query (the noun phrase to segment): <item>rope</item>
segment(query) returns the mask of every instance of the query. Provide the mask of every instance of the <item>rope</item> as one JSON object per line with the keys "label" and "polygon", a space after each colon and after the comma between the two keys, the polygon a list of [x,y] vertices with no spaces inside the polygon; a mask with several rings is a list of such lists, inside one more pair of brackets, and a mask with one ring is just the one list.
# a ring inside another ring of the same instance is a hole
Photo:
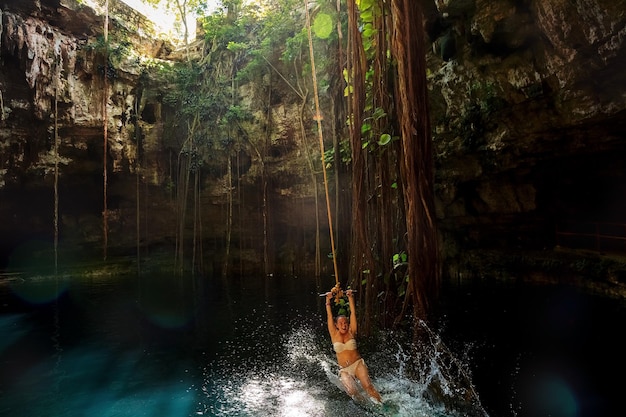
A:
{"label": "rope", "polygon": [[330,203],[327,177],[325,157],[322,126],[322,118],[320,110],[318,88],[315,65],[312,37],[310,20],[310,16],[308,8],[308,1],[304,0],[309,48],[311,64],[311,70],[313,82],[315,107],[316,108],[315,119],[317,122],[319,144],[320,148],[324,183],[329,229],[335,279],[337,293],[339,293],[340,287],[338,268],[337,264],[334,238],[333,225]]}

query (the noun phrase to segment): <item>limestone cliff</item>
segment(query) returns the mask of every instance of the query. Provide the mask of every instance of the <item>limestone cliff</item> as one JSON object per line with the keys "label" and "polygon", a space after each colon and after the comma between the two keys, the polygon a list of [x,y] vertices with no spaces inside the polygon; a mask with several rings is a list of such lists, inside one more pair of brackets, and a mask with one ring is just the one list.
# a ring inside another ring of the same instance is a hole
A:
{"label": "limestone cliff", "polygon": [[[626,214],[625,118],[626,114],[625,74],[626,2],[601,0],[499,1],[438,0],[430,9],[427,28],[434,45],[429,76],[437,167],[438,205],[446,251],[447,264],[457,268],[454,258],[470,264],[471,249],[550,250],[558,246],[590,249],[603,253],[624,253]],[[480,273],[475,265],[461,270]],[[610,237],[597,239],[598,234]]]}
{"label": "limestone cliff", "polygon": [[[104,229],[108,229],[106,245],[111,255],[132,255],[138,245],[143,247],[142,257],[162,247],[169,251],[176,245],[178,211],[173,192],[179,148],[171,144],[178,141],[174,111],[163,101],[171,81],[162,77],[159,67],[185,58],[186,54],[155,36],[145,18],[120,2],[110,0],[110,58],[115,64],[105,63],[102,38],[104,23],[103,8],[95,10],[74,0],[46,0],[39,2],[5,1],[1,2],[0,92],[2,115],[0,124],[0,215],[3,219],[0,263],[14,269],[25,266],[20,255],[23,251],[32,264],[34,253],[50,254],[54,231],[54,186],[58,183],[59,217],[58,224],[61,258],[72,259],[76,256],[97,256],[102,253]],[[240,151],[232,161],[232,174],[226,174],[226,157],[218,152],[204,155],[206,175],[202,178],[201,213],[204,225],[200,233],[209,262],[219,263],[226,227],[227,200],[234,197],[237,207],[233,226],[247,241],[231,241],[241,268],[258,267],[262,255],[259,251],[267,234],[278,236],[271,250],[291,265],[295,262],[294,253],[300,251],[300,266],[311,253],[310,239],[315,233],[315,212],[308,169],[296,140],[294,121],[300,110],[300,103],[277,101],[271,112],[272,128],[268,138],[269,153],[261,160],[252,145]],[[256,139],[267,136],[262,120],[259,127],[249,126],[248,134]],[[105,159],[107,170],[107,223],[103,223]],[[249,106],[257,119],[264,119],[266,114],[261,104]],[[254,88],[242,87],[243,100],[253,101]],[[196,42],[190,50],[195,57],[202,51],[201,42]],[[271,189],[266,195],[262,194],[264,175]],[[233,197],[229,181],[237,181],[238,191]],[[105,113],[107,138],[104,145]]]}
{"label": "limestone cliff", "polygon": [[[104,19],[102,14],[73,0],[27,2],[19,0],[1,2],[0,95],[2,112],[0,122],[0,214],[4,220],[0,245],[5,257],[22,244],[49,247],[53,229],[53,197],[55,162],[59,167],[59,188],[61,240],[73,248],[97,245],[102,235],[99,217],[103,206],[103,104],[106,97],[108,141],[108,169],[111,175],[112,223],[113,230],[120,229],[117,199],[125,200],[116,189],[118,175],[122,183],[132,179],[137,150],[135,134],[138,111],[152,112],[156,104],[147,102],[140,83],[144,60],[158,58],[169,50],[168,43],[153,36],[150,23],[142,16],[122,3],[111,1],[110,31],[113,48],[120,48],[121,43],[130,43],[132,52],[119,57],[114,70],[103,64],[98,49],[102,42]],[[147,126],[144,130],[146,152],[161,152],[157,127]],[[103,75],[106,70],[111,81],[106,95],[103,88]],[[146,171],[146,178],[155,177]]]}
{"label": "limestone cliff", "polygon": [[[428,38],[433,47],[428,56],[431,115],[436,153],[437,205],[446,269],[450,274],[485,271],[489,266],[477,251],[551,251],[555,247],[572,245],[556,232],[569,224],[626,224],[625,126],[626,0],[423,0]],[[59,139],[60,237],[71,251],[101,247],[102,232],[103,90],[97,45],[104,19],[101,14],[72,0],[10,1],[0,1],[2,16],[0,58],[0,216],[5,220],[0,228],[2,260],[7,263],[20,245],[38,238],[49,247],[52,233],[55,131]],[[133,44],[138,55],[126,55],[117,63],[107,99],[108,162],[110,171],[110,243],[121,253],[132,253],[138,240],[147,245],[173,245],[175,210],[171,195],[172,159],[177,157],[166,148],[163,127],[170,114],[162,98],[168,83],[153,73],[146,79],[146,60],[176,56],[166,42],[156,40],[142,16],[122,11],[111,23]],[[259,190],[263,173],[268,174],[277,253],[285,259],[303,259],[315,227],[311,182],[293,126],[300,104],[276,97],[271,108],[270,156],[262,162],[251,148],[237,157],[244,192],[240,197],[239,228],[249,230],[247,241],[237,242],[241,260],[258,261],[263,218]],[[208,219],[218,219],[203,230],[206,241],[218,241],[224,237],[225,172],[217,172],[207,183],[202,205]],[[616,240],[598,252],[623,252],[623,240]],[[255,114],[260,121],[267,112],[260,105]],[[607,234],[626,238],[626,233],[611,229]],[[242,97],[255,89],[242,85]],[[135,215],[140,204],[142,216]]]}

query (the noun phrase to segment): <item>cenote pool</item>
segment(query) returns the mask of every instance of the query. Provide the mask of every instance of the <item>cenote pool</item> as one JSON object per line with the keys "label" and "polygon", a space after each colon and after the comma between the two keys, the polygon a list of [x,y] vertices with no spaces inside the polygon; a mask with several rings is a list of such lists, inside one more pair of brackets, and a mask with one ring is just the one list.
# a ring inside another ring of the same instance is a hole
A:
{"label": "cenote pool", "polygon": [[[622,397],[620,380],[625,371],[622,335],[626,310],[622,302],[586,295],[563,287],[506,285],[501,283],[446,284],[443,291],[441,320],[432,331],[433,344],[422,348],[431,365],[418,382],[405,376],[408,348],[402,335],[389,332],[361,342],[361,352],[367,361],[373,380],[390,406],[382,409],[355,404],[326,377],[335,372],[334,359],[325,328],[323,307],[314,278],[290,277],[189,278],[158,276],[116,276],[98,277],[86,275],[60,277],[5,275],[0,282],[0,416],[367,416],[386,415],[409,416],[620,416]],[[464,412],[453,411],[425,396],[427,382],[436,379],[451,398],[455,396],[456,376],[466,380],[477,397]],[[323,288],[332,286],[330,278]]]}

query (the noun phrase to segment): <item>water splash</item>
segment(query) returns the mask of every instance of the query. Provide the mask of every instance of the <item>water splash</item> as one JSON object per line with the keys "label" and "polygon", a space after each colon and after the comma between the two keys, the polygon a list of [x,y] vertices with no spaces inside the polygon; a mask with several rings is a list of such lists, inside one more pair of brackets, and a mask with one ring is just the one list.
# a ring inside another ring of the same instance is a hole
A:
{"label": "water splash", "polygon": [[438,333],[429,328],[425,322],[420,321],[419,325],[422,335],[420,343],[415,350],[418,357],[413,363],[421,364],[422,368],[416,379],[420,381],[425,390],[423,395],[433,401],[444,404],[446,409],[457,414],[469,417],[486,417],[487,413],[482,406],[480,399],[472,381],[469,364],[472,359],[468,356],[472,346],[465,347],[459,355],[449,349]]}
{"label": "water splash", "polygon": [[[323,330],[302,325],[284,335],[279,353],[272,358],[260,359],[236,363],[236,343],[227,343],[233,353],[232,357],[224,356],[205,370],[203,390],[206,400],[198,411],[198,415],[244,416],[297,416],[312,417],[332,415],[337,416],[365,416],[458,417],[463,416],[486,417],[487,413],[482,408],[470,380],[468,390],[468,377],[462,365],[434,334],[430,346],[421,346],[420,355],[425,355],[427,365],[417,377],[409,377],[412,360],[411,355],[405,348],[405,339],[392,332],[384,333],[376,351],[362,351],[367,362],[373,382],[380,392],[385,402],[382,407],[373,404],[353,402],[342,390],[341,384],[336,376],[338,370],[329,340]],[[432,391],[442,394],[446,401],[438,401]],[[455,402],[463,406],[452,407]]]}

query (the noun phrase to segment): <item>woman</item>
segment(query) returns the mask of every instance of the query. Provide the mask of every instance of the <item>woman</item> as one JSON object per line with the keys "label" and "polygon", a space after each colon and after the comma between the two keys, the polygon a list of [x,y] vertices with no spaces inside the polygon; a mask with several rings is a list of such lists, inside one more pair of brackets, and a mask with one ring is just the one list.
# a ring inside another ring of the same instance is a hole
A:
{"label": "woman", "polygon": [[355,378],[359,380],[362,386],[374,402],[383,403],[380,395],[371,382],[366,364],[357,349],[355,337],[357,333],[357,324],[355,303],[352,290],[347,290],[346,293],[349,301],[350,313],[350,319],[344,316],[339,316],[333,320],[331,305],[331,301],[334,296],[333,291],[326,293],[326,306],[328,330],[335,350],[338,363],[340,367],[339,376],[347,392],[354,400],[360,397]]}

